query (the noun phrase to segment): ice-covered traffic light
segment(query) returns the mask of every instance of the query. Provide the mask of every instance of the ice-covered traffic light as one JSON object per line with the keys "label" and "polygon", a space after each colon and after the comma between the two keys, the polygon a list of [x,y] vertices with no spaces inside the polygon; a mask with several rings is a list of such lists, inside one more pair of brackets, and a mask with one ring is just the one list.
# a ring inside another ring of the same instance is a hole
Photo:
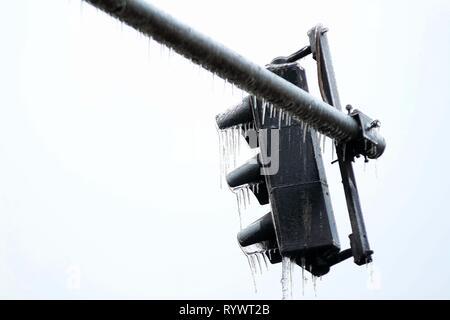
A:
{"label": "ice-covered traffic light", "polygon": [[[251,188],[261,205],[270,202],[271,212],[240,231],[238,237],[239,244],[244,247],[259,244],[260,249],[272,263],[280,262],[282,256],[287,256],[312,273],[318,276],[328,272],[329,268],[338,258],[340,247],[322,159],[318,134],[304,123],[284,113],[274,106],[254,97],[246,97],[242,103],[217,117],[218,128],[223,129],[243,125],[254,130],[259,151],[258,155],[241,166],[228,173],[227,182],[231,188],[241,187],[245,185],[258,185],[258,188]],[[308,89],[304,70],[295,63],[272,64],[268,66],[269,70],[304,90]]]}
{"label": "ice-covered traffic light", "polygon": [[[371,138],[365,133],[376,123],[357,110],[349,110],[349,114],[360,123],[362,130],[361,137],[351,141],[333,144],[336,149],[344,187],[352,230],[350,237],[351,249],[341,250],[328,188],[320,146],[321,135],[303,121],[284,111],[275,104],[269,103],[254,96],[246,96],[240,104],[217,116],[216,120],[219,129],[241,128],[233,131],[244,136],[251,148],[259,148],[259,153],[247,162],[227,173],[226,180],[230,188],[240,190],[247,185],[261,204],[270,204],[270,211],[252,224],[243,227],[238,234],[238,241],[244,252],[264,254],[271,263],[279,263],[284,256],[316,276],[320,276],[329,272],[331,266],[353,256],[355,263],[359,265],[370,262],[372,253],[368,243],[351,162],[362,153],[366,157],[378,157],[384,150],[384,145],[371,144]],[[311,53],[317,63],[320,89],[324,100],[335,108],[340,108],[329,52],[325,29],[318,26],[309,31],[310,45],[290,56],[276,58],[265,68],[307,92],[308,88],[305,71],[296,61]],[[232,133],[232,141],[240,138]]]}

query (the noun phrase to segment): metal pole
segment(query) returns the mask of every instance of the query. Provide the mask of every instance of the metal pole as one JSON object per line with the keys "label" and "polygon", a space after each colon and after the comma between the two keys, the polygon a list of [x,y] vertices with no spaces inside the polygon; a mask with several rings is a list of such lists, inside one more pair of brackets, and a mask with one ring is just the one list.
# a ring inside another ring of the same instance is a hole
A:
{"label": "metal pole", "polygon": [[[370,248],[367,235],[359,196],[351,159],[345,157],[345,146],[338,143],[336,148],[344,191],[352,230],[350,237],[352,253],[355,263],[359,265],[366,264],[372,261],[372,256],[373,252]],[[336,81],[331,59],[331,55],[326,32],[322,32],[322,27],[318,29],[312,29],[310,32],[311,47],[313,47],[315,52],[317,62],[321,67],[319,68],[320,76],[319,81],[323,81],[324,89],[324,94],[327,98],[328,102],[337,109],[341,111],[341,105],[337,88]]]}
{"label": "metal pole", "polygon": [[319,99],[279,77],[262,67],[256,64],[182,23],[143,0],[84,0],[87,2],[115,17],[128,25],[161,43],[171,48],[178,53],[240,88],[252,94],[273,104],[297,117],[315,129],[331,138],[343,142],[353,140],[360,135],[361,130],[356,120],[341,112]]}

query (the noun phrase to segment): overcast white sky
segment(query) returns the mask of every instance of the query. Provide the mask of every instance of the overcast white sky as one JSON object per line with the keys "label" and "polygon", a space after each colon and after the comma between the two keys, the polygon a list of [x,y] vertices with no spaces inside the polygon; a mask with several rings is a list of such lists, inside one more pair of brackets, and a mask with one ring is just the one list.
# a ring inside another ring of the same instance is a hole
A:
{"label": "overcast white sky", "polygon": [[[0,298],[281,298],[279,264],[257,277],[258,293],[254,294],[248,263],[235,242],[239,224],[235,195],[219,186],[218,141],[213,117],[241,99],[241,93],[180,57],[168,51],[79,0],[5,1],[0,14]],[[317,298],[450,298],[450,214],[447,204],[450,186],[448,126],[450,113],[450,1],[203,1],[159,0],[152,3],[263,66],[277,55],[288,54],[307,44],[306,31],[320,21],[327,27],[342,104],[350,103],[381,121],[388,148],[380,160],[365,167],[361,161],[355,165],[370,242],[374,250],[375,285],[368,286],[368,269],[347,261],[337,266],[318,283]],[[325,152],[327,174],[342,246],[347,248],[350,229],[337,166],[330,165],[331,150]],[[295,298],[315,298],[309,282],[302,297],[299,267],[294,276]],[[303,65],[307,68],[311,92],[317,93],[314,65],[309,59]],[[269,210],[254,204],[243,219],[248,222]]]}

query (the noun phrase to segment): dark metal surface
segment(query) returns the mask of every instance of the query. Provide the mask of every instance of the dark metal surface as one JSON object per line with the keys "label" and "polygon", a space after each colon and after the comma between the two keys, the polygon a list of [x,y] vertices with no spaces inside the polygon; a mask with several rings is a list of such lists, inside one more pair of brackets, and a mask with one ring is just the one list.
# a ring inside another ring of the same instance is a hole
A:
{"label": "dark metal surface", "polygon": [[233,188],[247,184],[252,184],[261,183],[265,178],[260,174],[260,170],[261,166],[256,156],[247,162],[240,166],[229,173],[226,178],[229,187]]}
{"label": "dark metal surface", "polygon": [[[278,152],[279,156],[279,169],[277,173],[264,176],[269,194],[272,211],[273,221],[275,225],[278,248],[283,256],[291,257],[298,264],[318,276],[328,272],[329,268],[328,258],[336,256],[340,249],[339,241],[320,149],[317,133],[294,119],[291,123],[279,120],[279,114],[270,115],[270,109],[261,106],[261,101],[258,101],[258,108],[252,108],[255,120],[255,126],[257,130],[279,130]],[[305,73],[303,69],[296,63],[269,65],[267,69],[308,91]],[[266,139],[261,139],[260,144],[261,149],[272,150],[272,141],[268,134]],[[261,152],[261,163],[268,163],[269,159],[264,158],[267,153]]]}
{"label": "dark metal surface", "polygon": [[[216,118],[218,123],[229,123],[232,118],[233,126],[242,125],[236,119],[243,119],[248,126],[249,115],[242,117],[242,106],[250,104],[252,126],[259,135],[260,153],[246,163],[235,169],[227,175],[228,185],[232,188],[258,184],[260,189],[250,188],[261,204],[261,194],[265,194],[265,204],[270,200],[271,212],[239,232],[238,240],[242,248],[258,243],[258,248],[263,249],[271,263],[279,263],[282,256],[287,256],[314,275],[319,276],[328,272],[331,266],[349,257],[349,250],[341,252],[322,159],[317,132],[302,123],[293,119],[280,118],[280,110],[269,106],[260,99],[254,97],[245,100],[240,107],[234,108]],[[305,71],[296,63],[284,63],[267,65],[268,70],[308,91]],[[273,152],[278,155],[278,171],[267,173],[267,165],[273,165]],[[272,137],[271,131],[277,131],[276,135]]]}
{"label": "dark metal surface", "polygon": [[269,241],[275,238],[275,231],[271,213],[268,213],[262,217],[249,225],[238,233],[238,236],[237,236],[239,244],[244,247],[247,246],[265,241]]}
{"label": "dark metal surface", "polygon": [[365,157],[372,159],[376,159],[383,154],[385,148],[385,144],[384,140],[378,140],[374,135],[377,131],[380,125],[380,121],[372,119],[360,111],[355,109],[349,114],[358,122],[361,129],[361,134],[359,139],[352,140],[352,141],[346,144],[347,154],[352,158],[361,154],[365,155]]}
{"label": "dark metal surface", "polygon": [[137,30],[153,38],[157,41],[171,48],[195,63],[227,80],[242,89],[289,112],[320,132],[339,141],[349,141],[357,138],[360,134],[359,124],[351,117],[335,109],[326,103],[256,64],[178,21],[155,7],[141,0],[84,0],[117,18]]}
{"label": "dark metal surface", "polygon": [[245,185],[253,185],[252,191],[260,204],[263,205],[269,203],[269,197],[266,184],[263,175],[261,175],[261,165],[259,161],[259,154],[251,159],[247,162],[227,174],[226,179],[229,186],[231,188],[241,187]]}
{"label": "dark metal surface", "polygon": [[283,56],[278,57],[272,60],[271,64],[277,64],[290,63],[295,62],[305,57],[310,54],[311,54],[311,46],[307,46],[303,48],[292,54],[288,56],[283,57]]}
{"label": "dark metal surface", "polygon": [[243,99],[241,103],[216,116],[216,122],[219,129],[224,129],[232,127],[237,125],[242,124],[248,123],[253,121],[253,117],[251,109],[250,102],[251,97],[248,96]]}
{"label": "dark metal surface", "polygon": [[[352,165],[353,155],[348,152],[349,150],[344,143],[337,143],[336,148],[341,175],[352,229],[352,233],[350,236],[351,247],[355,263],[359,265],[367,263],[371,261],[371,256],[373,252],[370,248],[368,240],[357,187]],[[313,55],[316,59],[318,67],[320,86],[323,91],[324,99],[341,112],[341,106],[334,73],[326,32],[321,26],[315,26],[309,33],[311,47],[314,48]]]}

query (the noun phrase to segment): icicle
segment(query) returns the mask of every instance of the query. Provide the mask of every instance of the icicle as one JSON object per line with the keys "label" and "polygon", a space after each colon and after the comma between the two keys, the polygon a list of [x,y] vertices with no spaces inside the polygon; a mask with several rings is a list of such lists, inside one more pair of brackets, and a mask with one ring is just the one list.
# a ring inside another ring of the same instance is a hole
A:
{"label": "icicle", "polygon": [[221,131],[221,141],[222,147],[221,154],[225,170],[225,174],[232,167],[236,167],[237,159],[241,149],[241,134],[243,131],[243,126],[240,124],[235,126]]}
{"label": "icicle", "polygon": [[241,231],[242,229],[242,220],[241,207],[241,203],[239,195],[239,193],[235,193],[236,198],[237,202],[239,218],[240,228]]}
{"label": "icicle", "polygon": [[235,157],[233,155],[235,154],[236,150],[236,138],[235,131],[234,127],[232,127],[228,130],[230,130],[232,146],[230,155],[232,158],[232,166],[235,167],[234,160]]}
{"label": "icicle", "polygon": [[282,299],[285,300],[290,299],[293,297],[289,294],[291,293],[290,282],[291,258],[287,257],[282,257],[282,276],[281,280],[282,290]]}
{"label": "icicle", "polygon": [[373,284],[374,280],[374,270],[373,265],[370,261],[370,263],[366,263],[366,266],[368,270],[369,278],[370,283]]}
{"label": "icicle", "polygon": [[260,253],[255,253],[254,255],[256,258],[256,259],[259,269],[261,275],[263,271],[262,268],[260,257],[259,258]]}
{"label": "icicle", "polygon": [[247,209],[249,205],[248,200],[248,198],[246,192],[247,188],[246,190],[246,186],[245,186],[241,189],[242,191],[242,196],[244,200],[245,205],[245,209]]}
{"label": "icicle", "polygon": [[233,142],[233,138],[232,129],[228,129],[226,130],[227,132],[228,145],[227,152],[228,168],[232,167],[233,166],[232,161],[233,147],[234,147]]}
{"label": "icicle", "polygon": [[302,275],[301,273],[302,281],[302,294],[304,297],[305,291],[305,277],[304,273],[305,269],[305,259],[303,256],[301,259],[301,263]]}
{"label": "icicle", "polygon": [[240,152],[240,125],[237,125],[235,129],[235,133],[236,139],[235,137],[236,143],[235,157],[235,163],[237,163],[237,159]]}
{"label": "icicle", "polygon": [[262,99],[262,123],[263,125],[265,121],[266,107],[266,103],[264,99]]}
{"label": "icicle", "polygon": [[224,173],[222,151],[223,145],[222,147],[223,142],[222,139],[222,135],[220,131],[218,130],[219,146],[219,157],[220,175],[220,188],[223,188],[223,178],[225,174]]}
{"label": "icicle", "polygon": [[308,124],[304,122],[303,125],[303,143],[307,142],[306,141],[306,136],[308,132]]}
{"label": "icicle", "polygon": [[259,260],[257,258],[257,253],[252,253],[254,254],[250,254],[252,260],[253,268],[254,266],[255,275],[259,274],[257,273],[261,274],[261,268],[259,264]]}
{"label": "icicle", "polygon": [[247,199],[247,204],[250,205],[250,191],[248,186],[248,184],[245,188]]}
{"label": "icicle", "polygon": [[[263,260],[267,271],[268,269],[269,271],[269,267],[267,259],[265,252],[263,253],[262,254]],[[269,251],[270,253],[270,250]]]}
{"label": "icicle", "polygon": [[229,143],[228,134],[228,130],[224,130],[226,131],[223,131],[224,145],[223,153],[225,169],[225,174],[227,173],[228,169],[228,157]]}
{"label": "icicle", "polygon": [[237,188],[233,190],[237,195],[239,201],[239,205],[241,209],[242,210],[244,206],[243,201],[241,194],[241,189],[239,188]]}
{"label": "icicle", "polygon": [[222,131],[223,149],[222,155],[223,157],[225,171],[225,175],[227,172],[228,163],[227,165],[228,156],[228,133],[225,129],[224,131]]}
{"label": "icicle", "polygon": [[227,169],[227,173],[229,169],[230,169],[231,165],[232,144],[231,137],[231,133],[229,129],[227,130],[226,131],[227,146],[226,153]]}
{"label": "icicle", "polygon": [[333,138],[332,141],[332,145],[331,143],[332,153],[332,161],[336,160],[334,159],[335,157],[335,142]]}
{"label": "icicle", "polygon": [[279,109],[278,118],[278,128],[282,129],[281,128],[283,113],[282,109]]}
{"label": "icicle", "polygon": [[163,58],[164,50],[164,45],[160,44],[160,51],[159,49],[160,53],[160,58],[162,59]]}
{"label": "icicle", "polygon": [[242,147],[241,143],[242,139],[241,136],[242,138],[243,128],[242,130],[243,126],[241,123],[238,127],[238,154],[236,155],[239,155],[241,151]]}
{"label": "icicle", "polygon": [[239,190],[238,188],[239,199],[240,197],[241,208],[245,209],[246,208],[245,199],[243,196],[243,192],[241,188]]}
{"label": "icicle", "polygon": [[290,293],[291,299],[293,296],[293,276],[295,261],[293,258],[290,258],[290,264],[289,275],[289,279]]}
{"label": "icicle", "polygon": [[326,147],[326,136],[324,133],[323,138],[323,144],[322,149],[323,151],[321,152],[325,153]]}
{"label": "icicle", "polygon": [[312,279],[314,294],[317,299],[317,277],[313,275],[312,274]]}
{"label": "icicle", "polygon": [[238,147],[239,142],[238,138],[238,133],[237,126],[236,126],[232,128],[233,132],[234,147],[233,152],[233,167],[236,167],[237,163],[237,159],[239,146]]}
{"label": "icicle", "polygon": [[247,256],[247,260],[249,265],[252,278],[253,285],[254,287],[255,293],[257,293],[256,276],[254,269],[254,265],[252,264],[251,257],[249,256]]}
{"label": "icicle", "polygon": [[235,158],[236,160],[235,154],[236,156],[236,139],[235,128],[233,127],[230,129],[231,135],[232,146],[230,155],[232,159],[232,164],[233,168],[236,167]]}
{"label": "icicle", "polygon": [[378,269],[374,267],[372,263],[367,263],[368,275],[367,284],[367,288],[371,290],[377,290],[381,289],[382,285],[382,281],[381,275]]}

